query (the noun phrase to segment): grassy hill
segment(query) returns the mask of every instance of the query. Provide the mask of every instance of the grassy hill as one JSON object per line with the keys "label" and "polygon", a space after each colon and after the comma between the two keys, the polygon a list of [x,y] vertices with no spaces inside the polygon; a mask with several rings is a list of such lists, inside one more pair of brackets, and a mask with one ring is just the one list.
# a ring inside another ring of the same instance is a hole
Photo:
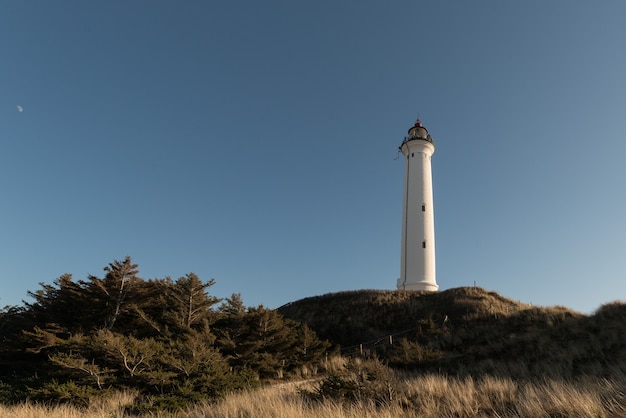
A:
{"label": "grassy hill", "polygon": [[[73,380],[59,384],[56,379],[36,390],[51,394],[44,403],[31,396],[15,396],[32,386],[35,380],[11,381],[13,375],[0,373],[6,380],[0,382],[0,416],[24,417],[37,416],[126,416],[135,412],[138,416],[269,417],[310,417],[329,416],[341,418],[372,417],[583,417],[588,418],[626,416],[626,323],[626,303],[610,303],[589,316],[561,307],[536,307],[518,302],[480,288],[453,288],[439,293],[369,290],[344,292],[303,299],[281,307],[278,312],[257,308],[244,308],[235,296],[214,313],[220,315],[210,328],[215,332],[220,331],[220,322],[228,318],[234,348],[250,346],[240,335],[250,335],[251,342],[271,339],[279,343],[292,339],[284,333],[269,335],[269,330],[294,329],[299,339],[295,352],[310,356],[317,345],[319,359],[302,364],[291,373],[274,375],[259,388],[258,376],[236,391],[211,392],[198,385],[184,384],[161,394],[147,393],[149,379],[155,380],[142,369],[136,377],[146,379],[143,386],[119,385],[98,389],[83,378],[80,385]],[[113,346],[104,359],[109,361],[119,353],[131,361],[150,354],[140,342],[149,343],[148,350],[158,341],[152,337],[142,340],[132,335],[123,340],[99,333],[90,340],[91,347],[105,336],[105,348]],[[336,355],[317,340],[309,328],[284,320],[280,313],[288,318],[308,324],[320,337],[330,339],[339,347],[343,356]],[[243,358],[237,350],[233,356],[224,357],[213,354],[202,373],[226,366],[228,360]],[[11,331],[9,319],[28,313],[20,309],[0,314],[0,331]],[[82,333],[78,332],[66,345],[71,351],[67,359],[75,359]],[[250,356],[272,360],[272,353],[254,344]],[[204,343],[195,346],[188,336],[182,346],[191,346],[189,359],[193,360]],[[93,369],[101,359],[92,355],[87,365]],[[166,361],[186,358],[175,352]],[[46,363],[39,363],[38,376],[45,372]],[[114,382],[115,376],[109,372],[107,386]],[[133,375],[124,375],[122,383],[131,381]],[[6,351],[7,361],[18,358]],[[228,371],[225,383],[236,376]],[[61,342],[60,336],[43,342]],[[151,355],[145,367],[157,357]],[[285,349],[278,347],[277,352],[284,355]],[[277,361],[278,366],[285,367],[285,361]],[[12,339],[4,338],[5,348]]]}
{"label": "grassy hill", "polygon": [[279,312],[288,318],[306,323],[320,336],[341,346],[343,354],[348,356],[375,355],[397,368],[443,372],[453,375],[493,375],[520,378],[543,376],[566,378],[582,376],[608,376],[622,374],[626,371],[626,305],[621,303],[604,304],[594,315],[587,316],[563,307],[536,307],[515,301],[477,287],[464,287],[433,293],[428,292],[367,290],[336,293],[302,299],[279,308]]}

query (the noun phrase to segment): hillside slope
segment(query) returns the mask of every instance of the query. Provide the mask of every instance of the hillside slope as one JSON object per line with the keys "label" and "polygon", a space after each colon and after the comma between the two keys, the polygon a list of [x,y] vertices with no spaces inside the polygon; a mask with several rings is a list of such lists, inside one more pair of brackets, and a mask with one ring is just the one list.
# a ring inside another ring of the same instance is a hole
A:
{"label": "hillside slope", "polygon": [[[278,309],[285,317],[306,323],[322,337],[330,340],[344,347],[350,346],[391,334],[400,333],[420,327],[442,325],[449,326],[456,323],[502,317],[506,317],[532,307],[504,297],[495,292],[489,292],[479,287],[461,287],[439,292],[372,290],[347,291],[302,299],[283,306]],[[571,316],[577,316],[575,312],[571,311]]]}
{"label": "hillside slope", "polygon": [[587,316],[562,307],[535,307],[515,301],[477,287],[464,287],[433,293],[424,292],[367,290],[335,293],[299,300],[279,308],[279,312],[289,318],[306,323],[322,337],[341,346],[344,355],[377,355],[397,367],[474,375],[486,373],[513,377],[550,376],[569,377],[586,375],[603,376],[626,372],[626,304],[616,303],[603,306],[593,316]]}

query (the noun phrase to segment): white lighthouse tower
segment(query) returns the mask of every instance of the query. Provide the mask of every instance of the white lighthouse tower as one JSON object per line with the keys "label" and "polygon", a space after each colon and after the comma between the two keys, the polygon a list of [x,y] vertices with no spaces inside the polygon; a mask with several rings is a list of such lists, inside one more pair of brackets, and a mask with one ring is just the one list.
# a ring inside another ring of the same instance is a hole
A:
{"label": "white lighthouse tower", "polygon": [[435,257],[435,244],[433,198],[431,164],[431,157],[435,151],[434,142],[427,130],[418,118],[414,126],[410,128],[399,149],[405,157],[405,174],[403,204],[402,239],[401,250],[401,268],[400,277],[397,281],[397,289],[402,290],[414,290],[437,291]]}

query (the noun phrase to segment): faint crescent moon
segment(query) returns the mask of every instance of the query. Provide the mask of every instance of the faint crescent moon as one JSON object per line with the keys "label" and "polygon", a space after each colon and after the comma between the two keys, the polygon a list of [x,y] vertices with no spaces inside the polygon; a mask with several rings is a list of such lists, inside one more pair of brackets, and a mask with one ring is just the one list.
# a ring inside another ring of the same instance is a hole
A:
{"label": "faint crescent moon", "polygon": [[17,107],[17,109],[20,113],[23,112],[23,107],[19,105],[15,106]]}

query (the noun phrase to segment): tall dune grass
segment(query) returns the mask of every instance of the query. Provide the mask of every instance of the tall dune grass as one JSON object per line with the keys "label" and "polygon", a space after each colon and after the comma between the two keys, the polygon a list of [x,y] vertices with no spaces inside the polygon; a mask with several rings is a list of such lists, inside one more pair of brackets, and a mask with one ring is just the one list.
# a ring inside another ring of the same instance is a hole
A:
{"label": "tall dune grass", "polygon": [[[168,418],[286,418],[297,417],[308,418],[331,417],[335,418],[448,417],[592,417],[626,417],[626,379],[610,379],[591,378],[574,381],[545,380],[520,382],[507,378],[487,376],[480,378],[456,378],[439,375],[427,375],[402,379],[397,382],[401,389],[393,400],[379,405],[368,399],[350,402],[327,399],[316,402],[300,394],[301,389],[314,390],[316,383],[286,384],[269,386],[261,389],[235,393],[216,403],[209,402],[201,403],[185,411],[174,413],[161,412],[146,416]],[[120,393],[115,397],[94,402],[84,409],[67,406],[50,407],[28,403],[17,406],[0,406],[0,416],[17,418],[36,417],[67,418],[82,417],[114,418],[130,416],[124,413],[124,407],[132,403],[134,394]]]}
{"label": "tall dune grass", "polygon": [[306,401],[294,391],[279,387],[270,387],[258,391],[233,395],[215,405],[204,405],[187,412],[186,416],[191,418],[208,417],[246,418],[293,417],[313,418],[318,417],[354,418],[371,417],[535,417],[626,417],[626,396],[623,391],[625,380],[588,379],[571,382],[548,380],[536,382],[516,382],[511,379],[486,376],[480,379],[466,378],[454,378],[438,375],[428,375],[408,379],[401,382],[402,391],[395,400],[382,405],[375,405],[370,399],[352,403],[344,403],[333,400],[325,400],[318,403]]}
{"label": "tall dune grass", "polygon": [[136,397],[136,394],[132,392],[119,392],[114,395],[104,398],[98,398],[91,401],[87,407],[83,408],[67,404],[65,405],[50,405],[27,402],[16,405],[0,405],[0,417],[21,418],[118,418],[129,416],[124,412],[127,405],[131,405]]}

